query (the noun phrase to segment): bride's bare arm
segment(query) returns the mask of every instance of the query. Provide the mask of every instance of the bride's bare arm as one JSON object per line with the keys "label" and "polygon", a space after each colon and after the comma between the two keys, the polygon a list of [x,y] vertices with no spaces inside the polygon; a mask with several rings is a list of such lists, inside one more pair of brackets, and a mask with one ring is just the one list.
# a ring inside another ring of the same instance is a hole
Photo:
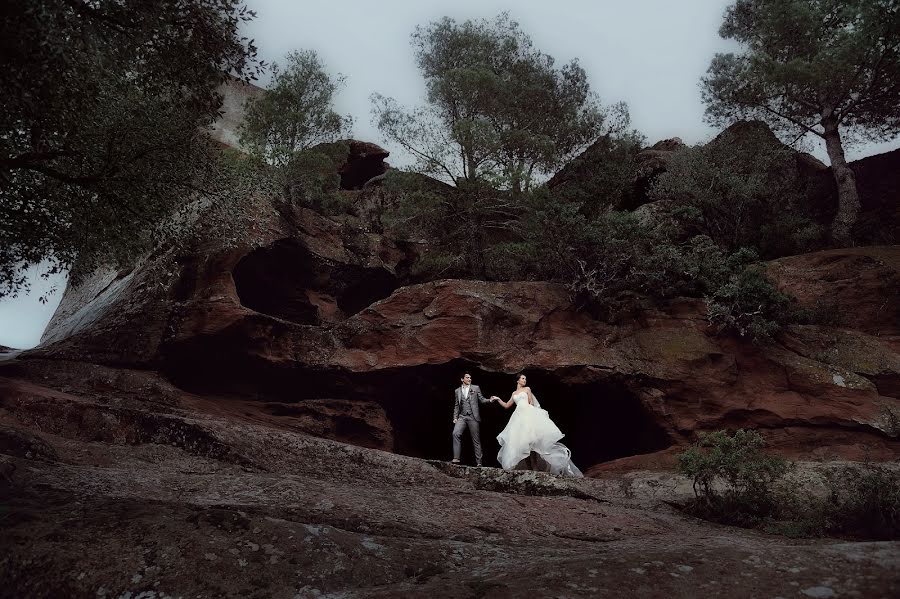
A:
{"label": "bride's bare arm", "polygon": [[525,391],[527,391],[528,397],[528,401],[530,405],[534,405],[534,398],[532,393],[530,387],[525,387]]}
{"label": "bride's bare arm", "polygon": [[506,402],[498,398],[498,403],[504,407],[504,408],[508,409],[514,402],[511,395],[511,398]]}

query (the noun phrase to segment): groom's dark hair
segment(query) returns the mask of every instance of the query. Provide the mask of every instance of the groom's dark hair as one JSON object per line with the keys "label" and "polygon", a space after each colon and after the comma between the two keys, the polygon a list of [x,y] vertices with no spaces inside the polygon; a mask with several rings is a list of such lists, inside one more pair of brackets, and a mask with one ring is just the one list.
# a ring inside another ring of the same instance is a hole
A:
{"label": "groom's dark hair", "polygon": [[471,376],[471,373],[467,371],[463,371],[460,375],[460,380],[462,380],[467,374]]}

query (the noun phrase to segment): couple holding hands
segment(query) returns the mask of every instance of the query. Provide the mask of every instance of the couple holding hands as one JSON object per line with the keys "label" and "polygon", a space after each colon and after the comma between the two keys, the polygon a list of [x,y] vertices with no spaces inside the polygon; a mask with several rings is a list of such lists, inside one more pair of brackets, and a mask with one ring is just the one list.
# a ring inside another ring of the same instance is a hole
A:
{"label": "couple holding hands", "polygon": [[548,412],[542,408],[527,383],[526,375],[520,373],[516,378],[516,388],[507,402],[494,395],[486,399],[477,385],[473,385],[470,373],[462,373],[461,386],[456,389],[453,417],[453,463],[460,463],[462,433],[467,427],[471,435],[477,466],[482,466],[482,452],[480,436],[480,404],[487,404],[495,401],[507,409],[515,405],[515,409],[506,427],[497,437],[500,447],[497,460],[505,470],[523,469],[522,463],[529,459],[533,451],[543,464],[538,468],[555,474],[580,477],[583,473],[572,463],[570,450],[559,441],[564,435],[550,418]]}

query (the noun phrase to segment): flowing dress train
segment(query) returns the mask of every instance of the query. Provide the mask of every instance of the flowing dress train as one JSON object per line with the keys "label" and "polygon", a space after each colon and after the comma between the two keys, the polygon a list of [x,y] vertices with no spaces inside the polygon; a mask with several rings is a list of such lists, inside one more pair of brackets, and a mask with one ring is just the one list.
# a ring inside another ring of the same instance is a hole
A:
{"label": "flowing dress train", "polygon": [[496,437],[501,447],[497,458],[503,469],[512,470],[523,460],[535,452],[547,463],[551,472],[555,474],[579,477],[584,476],[571,460],[571,451],[559,441],[564,435],[537,401],[532,406],[528,401],[528,392],[522,391],[513,395],[516,406],[506,428]]}

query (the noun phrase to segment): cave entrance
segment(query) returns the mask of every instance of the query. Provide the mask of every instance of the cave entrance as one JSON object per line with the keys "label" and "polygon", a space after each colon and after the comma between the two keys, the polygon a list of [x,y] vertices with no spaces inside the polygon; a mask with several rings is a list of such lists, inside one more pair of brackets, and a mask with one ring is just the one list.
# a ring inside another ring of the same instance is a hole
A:
{"label": "cave entrance", "polygon": [[[612,381],[572,384],[553,372],[525,370],[529,385],[543,406],[566,436],[561,440],[572,452],[573,460],[583,471],[596,464],[624,457],[658,451],[671,446],[670,438],[637,398],[623,383]],[[393,426],[396,453],[429,459],[448,460],[452,457],[452,417],[455,388],[459,386],[462,373],[468,372],[487,398],[495,394],[506,401],[515,389],[515,375],[487,371],[459,362],[449,364],[420,366],[372,374],[368,394],[384,407]],[[498,404],[486,404],[481,407],[481,437],[485,466],[497,466],[498,443],[496,437],[505,427],[514,408],[505,409]],[[472,444],[467,430],[463,436],[462,463],[474,464]]]}
{"label": "cave entrance", "polygon": [[[245,397],[262,402],[279,402],[298,405],[288,411],[293,414],[299,409],[313,410],[322,399],[363,404],[373,401],[381,406],[390,424],[393,452],[420,458],[448,461],[452,458],[452,443],[454,391],[459,385],[462,374],[468,372],[486,397],[496,395],[507,400],[515,388],[515,375],[482,370],[465,361],[387,369],[365,373],[355,373],[334,370],[273,368],[265,363],[253,363],[245,358],[233,361],[223,354],[211,362],[198,363],[192,356],[207,355],[206,351],[180,352],[170,364],[174,367],[169,373],[176,383],[196,393]],[[566,436],[561,441],[572,451],[573,461],[583,471],[597,464],[620,458],[659,451],[672,445],[670,438],[634,394],[622,381],[609,380],[581,383],[569,382],[579,377],[562,372],[525,370],[529,384],[545,409]],[[506,425],[514,408],[505,409],[498,404],[486,404],[481,407],[481,436],[484,466],[498,466],[496,458],[499,448],[496,437]],[[467,431],[463,435],[462,460],[464,464],[475,464],[471,440]]]}
{"label": "cave entrance", "polygon": [[389,296],[400,284],[397,277],[386,269],[348,264],[333,264],[313,254],[298,241],[293,239],[281,239],[269,245],[255,250],[242,258],[232,272],[238,298],[244,306],[258,312],[300,324],[314,325],[342,320],[361,311],[373,303]]}

